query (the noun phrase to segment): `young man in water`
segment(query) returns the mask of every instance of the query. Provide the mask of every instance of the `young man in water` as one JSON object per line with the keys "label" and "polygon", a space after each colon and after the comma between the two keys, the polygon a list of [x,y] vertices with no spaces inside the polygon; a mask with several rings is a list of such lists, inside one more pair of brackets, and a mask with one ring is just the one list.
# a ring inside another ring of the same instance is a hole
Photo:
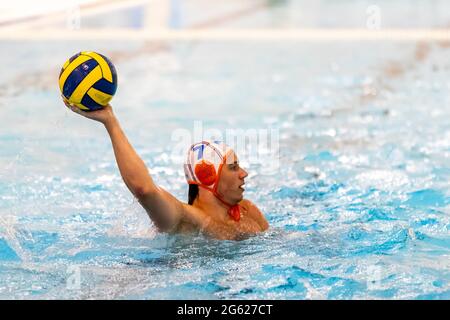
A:
{"label": "young man in water", "polygon": [[226,240],[237,240],[267,230],[269,226],[267,221],[259,209],[251,202],[243,198],[245,179],[248,174],[239,164],[236,154],[224,144],[203,141],[191,146],[185,166],[185,172],[189,185],[189,199],[188,204],[181,202],[165,190],[155,184],[143,161],[137,154],[127,139],[110,105],[101,110],[86,113],[75,106],[63,101],[71,110],[85,117],[103,123],[111,139],[114,152],[121,175],[126,185],[146,211],[159,231],[171,233],[189,233],[199,231],[214,238]]}

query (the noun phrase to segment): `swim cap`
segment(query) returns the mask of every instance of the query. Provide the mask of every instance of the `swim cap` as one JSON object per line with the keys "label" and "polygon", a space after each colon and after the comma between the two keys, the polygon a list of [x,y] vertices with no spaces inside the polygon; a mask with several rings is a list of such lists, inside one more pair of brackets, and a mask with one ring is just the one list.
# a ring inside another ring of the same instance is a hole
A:
{"label": "swim cap", "polygon": [[224,204],[229,208],[228,212],[235,221],[239,221],[240,215],[239,205],[232,205],[224,201],[217,192],[218,183],[222,167],[226,162],[227,156],[232,150],[224,143],[217,141],[212,142],[206,141],[201,141],[201,142],[194,144],[189,148],[186,161],[184,167],[185,176],[188,184],[195,184],[211,192]]}
{"label": "swim cap", "polygon": [[222,166],[226,161],[226,155],[233,150],[221,142],[217,141],[211,142],[207,141],[203,141],[192,145],[188,151],[186,162],[184,168],[186,179],[189,184],[194,184],[201,185],[211,190],[216,190]]}

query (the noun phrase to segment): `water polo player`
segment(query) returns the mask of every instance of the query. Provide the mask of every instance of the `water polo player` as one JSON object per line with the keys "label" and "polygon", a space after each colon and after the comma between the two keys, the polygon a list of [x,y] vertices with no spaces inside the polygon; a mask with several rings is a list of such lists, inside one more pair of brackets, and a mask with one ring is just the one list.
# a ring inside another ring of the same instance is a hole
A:
{"label": "water polo player", "polygon": [[163,232],[174,233],[183,233],[200,232],[218,239],[236,240],[268,229],[268,223],[261,211],[251,202],[243,198],[245,178],[249,175],[239,164],[237,156],[229,147],[222,143],[202,141],[190,147],[184,168],[187,181],[189,185],[189,196],[188,203],[183,203],[165,190],[155,184],[146,166],[129,142],[112,110],[110,104],[100,110],[89,112],[83,111],[64,100],[65,104],[73,111],[87,118],[101,122],[105,127],[111,139],[114,152],[121,175],[126,185],[146,211],[158,229]]}

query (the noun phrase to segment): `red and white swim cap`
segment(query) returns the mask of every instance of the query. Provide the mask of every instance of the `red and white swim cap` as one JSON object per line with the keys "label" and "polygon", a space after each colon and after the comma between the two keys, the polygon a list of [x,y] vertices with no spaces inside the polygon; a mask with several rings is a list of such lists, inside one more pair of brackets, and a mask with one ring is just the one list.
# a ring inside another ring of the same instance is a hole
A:
{"label": "red and white swim cap", "polygon": [[194,144],[189,148],[184,168],[186,180],[190,184],[197,184],[212,190],[216,189],[220,174],[222,165],[226,163],[226,156],[233,150],[224,143],[217,141],[212,142],[206,141],[202,141]]}

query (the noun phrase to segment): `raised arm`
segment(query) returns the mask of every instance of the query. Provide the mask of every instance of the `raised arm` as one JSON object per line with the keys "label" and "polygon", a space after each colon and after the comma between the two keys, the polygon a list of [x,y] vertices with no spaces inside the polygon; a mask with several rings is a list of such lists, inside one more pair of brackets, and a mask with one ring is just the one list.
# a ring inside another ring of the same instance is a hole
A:
{"label": "raised arm", "polygon": [[169,232],[178,226],[183,213],[183,204],[173,196],[163,189],[157,186],[150,175],[146,166],[129,142],[112,110],[111,106],[107,106],[101,110],[90,112],[85,112],[76,107],[71,105],[64,101],[66,105],[73,111],[87,118],[101,122],[106,128],[111,140],[116,160],[121,175],[125,183],[128,188],[138,200],[145,209],[159,230]]}

